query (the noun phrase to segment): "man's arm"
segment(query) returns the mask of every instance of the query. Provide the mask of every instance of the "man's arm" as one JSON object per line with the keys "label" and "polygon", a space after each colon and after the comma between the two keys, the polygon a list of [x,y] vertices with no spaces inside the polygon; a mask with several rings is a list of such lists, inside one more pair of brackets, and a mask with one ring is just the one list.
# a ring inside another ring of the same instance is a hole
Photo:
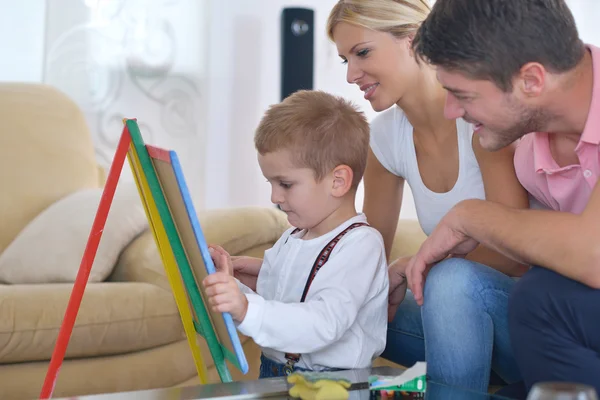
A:
{"label": "man's arm", "polygon": [[544,267],[596,289],[600,289],[600,181],[595,187],[585,210],[580,215],[556,211],[526,210],[513,209],[493,202],[478,200],[466,200],[458,204],[446,214],[409,264],[406,273],[409,286],[418,304],[423,304],[423,287],[426,273],[439,261],[450,255],[464,256],[477,247],[479,243],[517,261]]}
{"label": "man's arm", "polygon": [[597,183],[587,207],[582,214],[578,215],[564,212],[535,210],[521,210],[508,208],[497,204],[474,201],[461,206],[460,214],[465,234],[485,245],[513,259],[534,265],[543,266],[594,288],[600,289],[600,183]]}

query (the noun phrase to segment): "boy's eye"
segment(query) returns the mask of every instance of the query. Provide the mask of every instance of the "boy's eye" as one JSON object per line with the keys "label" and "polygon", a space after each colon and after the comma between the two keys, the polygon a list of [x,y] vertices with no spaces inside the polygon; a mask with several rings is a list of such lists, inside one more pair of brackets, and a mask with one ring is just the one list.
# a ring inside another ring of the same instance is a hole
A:
{"label": "boy's eye", "polygon": [[345,65],[346,64],[348,63],[347,59],[342,59],[341,63]]}
{"label": "boy's eye", "polygon": [[290,189],[292,185],[291,183],[281,182],[278,184],[285,189]]}

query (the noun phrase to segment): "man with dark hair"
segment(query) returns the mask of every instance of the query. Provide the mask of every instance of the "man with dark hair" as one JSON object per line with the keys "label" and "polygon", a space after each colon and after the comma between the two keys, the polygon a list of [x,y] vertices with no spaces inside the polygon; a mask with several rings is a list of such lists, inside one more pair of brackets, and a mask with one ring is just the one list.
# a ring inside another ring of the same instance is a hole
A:
{"label": "man with dark hair", "polygon": [[600,392],[600,181],[600,48],[583,44],[579,38],[574,19],[564,0],[437,0],[430,15],[423,23],[413,41],[416,56],[437,66],[437,77],[447,90],[445,113],[447,118],[462,118],[474,124],[478,138],[484,148],[494,151],[520,139],[515,155],[515,168],[520,182],[545,209],[518,210],[484,200],[466,200],[454,207],[441,221],[408,266],[407,279],[418,303],[423,304],[423,288],[428,271],[448,255],[463,256],[473,250],[479,243],[533,267],[515,285],[509,304],[509,327],[515,356],[528,389],[535,383],[545,381],[566,381],[590,384]]}

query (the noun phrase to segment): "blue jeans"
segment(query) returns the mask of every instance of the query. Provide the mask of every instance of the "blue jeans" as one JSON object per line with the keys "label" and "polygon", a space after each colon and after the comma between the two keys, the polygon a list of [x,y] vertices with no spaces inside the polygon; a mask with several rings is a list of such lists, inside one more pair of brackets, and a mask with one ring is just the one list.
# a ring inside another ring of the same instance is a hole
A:
{"label": "blue jeans", "polygon": [[511,297],[509,310],[510,332],[513,346],[527,389],[537,382],[548,381],[564,381],[588,384],[594,387],[600,395],[600,290],[594,289],[545,268],[533,267],[518,283]]}
{"label": "blue jeans", "polygon": [[419,361],[427,361],[428,378],[436,382],[482,392],[487,391],[491,376],[499,377],[505,384],[520,380],[520,374],[511,350],[508,322],[508,299],[516,280],[487,266],[460,258],[453,258],[442,261],[431,269],[425,282],[424,305],[419,308],[409,290],[394,319],[388,326],[387,345],[382,357],[408,367]]}
{"label": "blue jeans", "polygon": [[[261,354],[261,362],[259,375],[259,379],[265,378],[276,377],[283,377],[288,375],[284,371],[285,364],[280,363],[270,359]],[[306,372],[311,370],[304,369],[299,367],[294,367],[294,372]],[[328,369],[325,371],[338,371],[341,369]]]}

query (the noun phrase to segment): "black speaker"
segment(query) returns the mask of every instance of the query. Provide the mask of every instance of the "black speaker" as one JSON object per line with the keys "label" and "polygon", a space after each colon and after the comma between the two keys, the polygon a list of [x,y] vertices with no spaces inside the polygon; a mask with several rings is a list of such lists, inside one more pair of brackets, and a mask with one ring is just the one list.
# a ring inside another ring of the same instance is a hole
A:
{"label": "black speaker", "polygon": [[282,14],[281,82],[281,100],[297,90],[313,88],[314,52],[314,10],[305,8],[284,8]]}

